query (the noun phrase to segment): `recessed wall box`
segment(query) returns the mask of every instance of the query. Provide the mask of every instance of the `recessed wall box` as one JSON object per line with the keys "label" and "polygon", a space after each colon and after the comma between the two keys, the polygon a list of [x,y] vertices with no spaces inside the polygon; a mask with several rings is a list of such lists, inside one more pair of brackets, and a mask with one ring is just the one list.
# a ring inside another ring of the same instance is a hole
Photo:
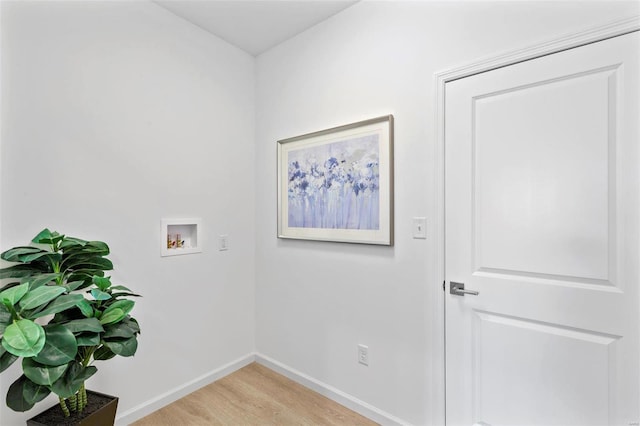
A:
{"label": "recessed wall box", "polygon": [[171,256],[197,253],[202,252],[202,242],[200,237],[201,225],[201,218],[189,218],[185,219],[161,219],[161,256]]}

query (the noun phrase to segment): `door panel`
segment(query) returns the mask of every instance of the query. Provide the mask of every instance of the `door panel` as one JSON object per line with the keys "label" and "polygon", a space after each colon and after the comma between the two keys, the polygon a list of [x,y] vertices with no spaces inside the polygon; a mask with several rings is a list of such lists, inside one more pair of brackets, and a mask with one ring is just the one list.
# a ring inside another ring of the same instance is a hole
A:
{"label": "door panel", "polygon": [[[490,419],[491,424],[514,424],[514,420],[525,422],[534,418],[537,425],[607,425],[608,386],[610,354],[619,336],[609,336],[537,322],[522,318],[508,317],[480,311],[474,311],[474,328],[476,368],[473,374],[476,387],[474,396],[477,400],[477,416],[481,419]],[[553,356],[542,356],[536,348],[554,348]],[[527,401],[536,402],[522,404]]]}
{"label": "door panel", "polygon": [[638,137],[638,86],[640,39],[637,32],[446,83],[445,94],[446,280],[465,283],[465,288],[479,292],[479,296],[446,294],[446,422],[452,425],[482,422],[493,425],[574,425],[633,424],[639,421],[639,295],[638,290],[640,254],[638,243],[640,232],[639,201],[640,185]]}
{"label": "door panel", "polygon": [[[472,132],[474,175],[476,259],[476,269],[498,269],[524,274],[539,273],[577,279],[583,278],[608,281],[608,214],[614,207],[609,204],[608,165],[609,151],[616,147],[608,141],[607,131],[613,118],[608,113],[610,79],[614,78],[616,70],[608,70],[544,82],[481,96],[473,100],[474,128]],[[575,102],[581,107],[576,112]]]}

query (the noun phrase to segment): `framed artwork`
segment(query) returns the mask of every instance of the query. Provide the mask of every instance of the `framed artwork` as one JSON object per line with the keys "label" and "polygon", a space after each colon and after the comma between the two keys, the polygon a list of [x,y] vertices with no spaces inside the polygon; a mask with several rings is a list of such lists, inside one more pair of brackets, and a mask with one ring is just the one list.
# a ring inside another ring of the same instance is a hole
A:
{"label": "framed artwork", "polygon": [[383,245],[393,245],[393,115],[388,115],[278,141],[278,238],[285,238]]}

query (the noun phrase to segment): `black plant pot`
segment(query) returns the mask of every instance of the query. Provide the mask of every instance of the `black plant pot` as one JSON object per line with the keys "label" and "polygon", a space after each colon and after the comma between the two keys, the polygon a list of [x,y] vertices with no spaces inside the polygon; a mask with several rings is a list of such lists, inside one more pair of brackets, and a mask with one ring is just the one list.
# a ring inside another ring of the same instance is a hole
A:
{"label": "black plant pot", "polygon": [[70,417],[65,417],[60,406],[56,405],[35,416],[27,421],[27,426],[114,426],[118,401],[117,397],[87,390],[87,397],[88,405],[81,414],[72,412]]}

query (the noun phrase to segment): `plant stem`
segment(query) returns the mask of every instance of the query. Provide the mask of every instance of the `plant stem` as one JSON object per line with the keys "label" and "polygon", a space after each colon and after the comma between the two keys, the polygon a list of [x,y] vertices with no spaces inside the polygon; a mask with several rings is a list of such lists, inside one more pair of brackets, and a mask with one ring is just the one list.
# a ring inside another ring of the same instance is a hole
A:
{"label": "plant stem", "polygon": [[[90,364],[91,358],[96,347],[84,347],[81,349],[79,349],[79,355],[81,356],[82,364],[85,368]],[[77,394],[78,396],[78,411],[81,412],[83,411],[87,404],[87,396],[85,383],[84,381],[81,385]]]}
{"label": "plant stem", "polygon": [[72,395],[72,396],[68,398],[68,400],[70,404],[70,410],[76,412],[74,411],[78,411],[78,399],[76,395]]}
{"label": "plant stem", "polygon": [[80,411],[83,411],[84,409],[87,405],[87,395],[86,390],[85,383],[83,382],[80,388],[79,395],[80,393],[81,407]]}
{"label": "plant stem", "polygon": [[7,301],[7,299],[4,299],[3,303],[7,310],[11,313],[12,319],[14,322],[17,321],[21,319],[20,315],[19,315],[12,304]]}
{"label": "plant stem", "polygon": [[70,416],[70,412],[67,406],[65,399],[61,397],[59,397],[59,402],[62,410],[66,418]]}

